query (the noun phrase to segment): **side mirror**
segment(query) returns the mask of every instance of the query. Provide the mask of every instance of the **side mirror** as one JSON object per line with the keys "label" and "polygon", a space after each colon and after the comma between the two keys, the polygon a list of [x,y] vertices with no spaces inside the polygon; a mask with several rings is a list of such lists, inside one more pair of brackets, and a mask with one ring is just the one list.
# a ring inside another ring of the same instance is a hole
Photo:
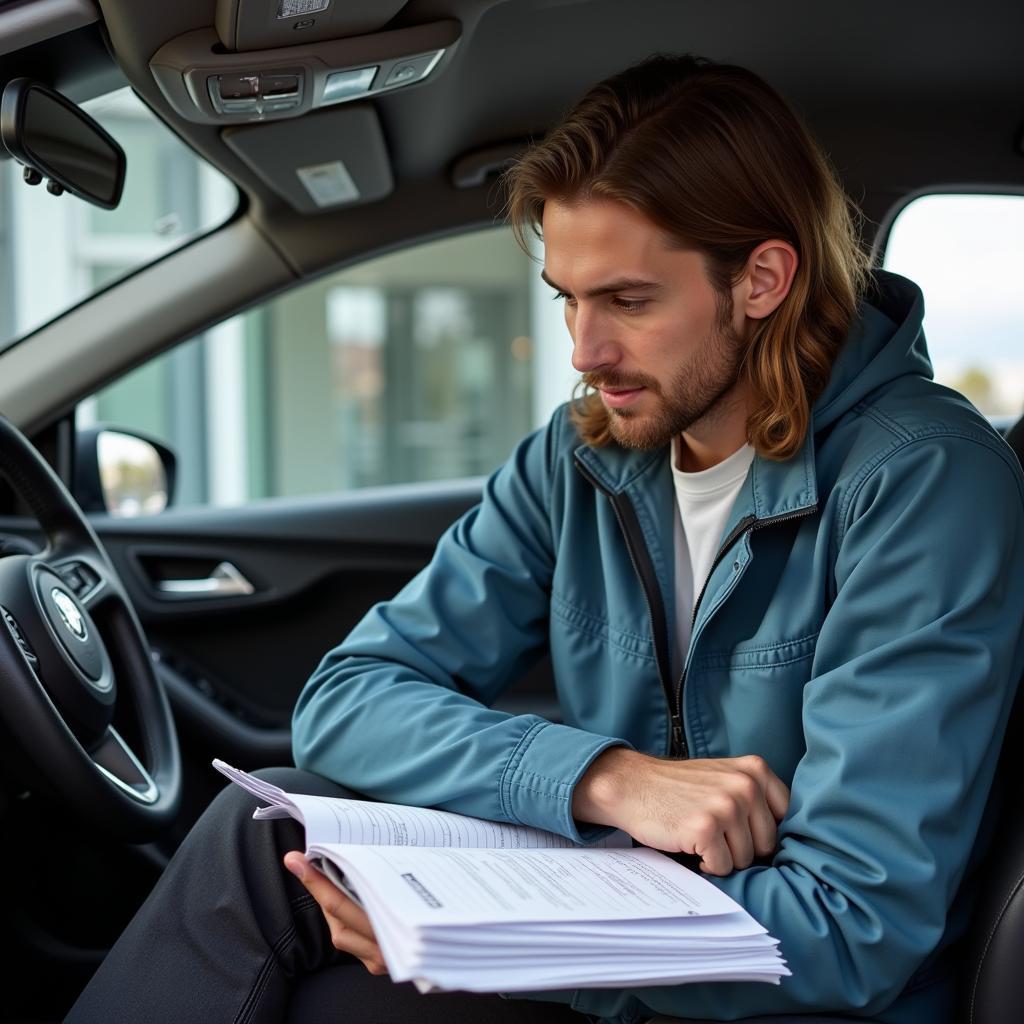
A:
{"label": "side mirror", "polygon": [[105,209],[114,209],[120,200],[124,183],[126,160],[123,149],[98,123],[66,97],[28,78],[17,78],[7,83],[0,101],[0,136],[10,154],[25,166],[25,181],[36,185],[44,178],[49,179],[47,189],[58,196],[64,190]]}
{"label": "side mirror", "polygon": [[153,439],[131,432],[98,426],[76,431],[74,494],[84,511],[101,511],[117,517],[130,517],[154,515],[164,511],[172,502],[177,458],[172,451]]}

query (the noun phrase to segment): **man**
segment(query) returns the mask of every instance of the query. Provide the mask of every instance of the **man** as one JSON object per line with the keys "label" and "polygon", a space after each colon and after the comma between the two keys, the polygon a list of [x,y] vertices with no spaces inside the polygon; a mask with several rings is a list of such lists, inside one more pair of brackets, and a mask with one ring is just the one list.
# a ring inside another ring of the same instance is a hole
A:
{"label": "man", "polygon": [[[631,1023],[659,1012],[694,1018],[837,1011],[898,1023],[948,1020],[950,998],[936,965],[970,909],[955,897],[971,857],[1024,652],[1019,611],[1024,605],[1022,477],[1012,453],[963,398],[931,382],[917,287],[893,275],[869,273],[845,199],[825,161],[783,101],[752,73],[691,58],[657,58],[599,85],[511,172],[511,218],[521,236],[535,226],[545,240],[544,276],[561,296],[585,395],[524,442],[488,483],[482,503],[446,532],[429,567],[326,657],[302,694],[294,718],[295,763],[317,776],[274,775],[293,790],[337,791],[325,777],[374,798],[432,806],[550,829],[586,842],[611,825],[656,848],[695,854],[705,872],[778,937],[794,974],[780,985],[720,984],[539,994],[538,1003],[460,996],[418,998],[352,967],[319,974],[325,1019],[580,1020],[584,1014]],[[253,804],[227,795],[205,815],[69,1019],[281,1020],[291,981],[343,950],[378,975],[386,970],[367,917],[293,851],[283,861],[305,887],[281,879],[278,861],[297,833],[246,822]],[[551,655],[565,724],[492,711],[487,705],[546,649]]]}

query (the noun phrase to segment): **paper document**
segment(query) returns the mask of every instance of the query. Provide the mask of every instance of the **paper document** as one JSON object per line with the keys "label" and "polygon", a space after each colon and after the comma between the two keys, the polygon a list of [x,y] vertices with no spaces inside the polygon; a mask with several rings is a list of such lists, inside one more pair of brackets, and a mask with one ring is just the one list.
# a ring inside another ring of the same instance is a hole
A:
{"label": "paper document", "polygon": [[619,831],[593,847],[580,847],[564,837],[540,830],[423,808],[290,793],[218,761],[214,767],[267,805],[254,812],[257,819],[292,817],[305,825],[307,852],[337,884],[365,908],[393,981],[413,981],[422,992],[438,989],[489,992],[541,991],[547,989],[664,985],[713,980],[777,983],[789,973],[775,940],[748,913],[709,881],[655,850],[633,846],[629,837]]}

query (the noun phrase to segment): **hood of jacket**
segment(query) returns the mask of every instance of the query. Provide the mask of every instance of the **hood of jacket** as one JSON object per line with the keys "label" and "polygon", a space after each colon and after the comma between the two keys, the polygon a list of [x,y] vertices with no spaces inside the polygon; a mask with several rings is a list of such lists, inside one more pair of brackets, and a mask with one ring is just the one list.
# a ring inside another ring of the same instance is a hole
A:
{"label": "hood of jacket", "polygon": [[909,279],[881,270],[874,272],[867,296],[861,303],[858,314],[834,364],[827,386],[814,405],[813,418],[815,432],[829,426],[880,387],[908,373],[931,378],[933,373],[922,328],[924,301],[920,288]]}

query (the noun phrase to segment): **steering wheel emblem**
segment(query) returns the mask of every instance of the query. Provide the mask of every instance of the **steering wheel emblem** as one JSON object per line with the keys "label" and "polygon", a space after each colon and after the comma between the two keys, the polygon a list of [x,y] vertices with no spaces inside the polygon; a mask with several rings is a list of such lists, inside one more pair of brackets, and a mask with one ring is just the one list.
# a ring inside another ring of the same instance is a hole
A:
{"label": "steering wheel emblem", "polygon": [[55,587],[51,592],[51,596],[64,624],[73,635],[80,641],[86,641],[87,633],[84,617],[71,597],[65,591]]}

